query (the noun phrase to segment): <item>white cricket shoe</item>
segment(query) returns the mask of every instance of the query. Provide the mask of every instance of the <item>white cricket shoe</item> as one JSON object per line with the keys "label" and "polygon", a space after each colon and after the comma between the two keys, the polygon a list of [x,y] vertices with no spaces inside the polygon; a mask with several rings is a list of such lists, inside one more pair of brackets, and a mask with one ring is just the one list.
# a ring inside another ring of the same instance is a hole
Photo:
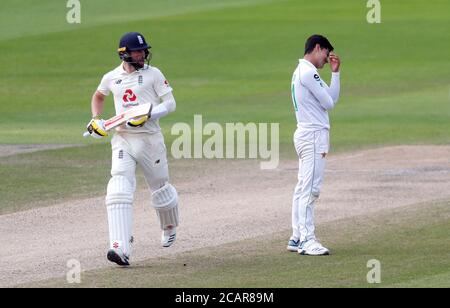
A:
{"label": "white cricket shoe", "polygon": [[162,233],[162,238],[161,243],[163,247],[169,247],[175,242],[176,238],[176,229],[174,226],[173,228],[166,230],[165,229]]}
{"label": "white cricket shoe", "polygon": [[110,249],[109,251],[108,249],[107,258],[108,260],[117,264],[121,266],[128,266],[130,265],[129,260],[129,256],[125,255],[122,251],[121,249]]}
{"label": "white cricket shoe", "polygon": [[300,243],[298,249],[298,253],[302,255],[309,255],[314,256],[329,255],[330,253],[329,249],[326,248],[320,244],[317,240],[313,239]]}
{"label": "white cricket shoe", "polygon": [[298,238],[291,237],[288,242],[287,249],[289,251],[293,252],[297,252],[299,247],[300,241]]}

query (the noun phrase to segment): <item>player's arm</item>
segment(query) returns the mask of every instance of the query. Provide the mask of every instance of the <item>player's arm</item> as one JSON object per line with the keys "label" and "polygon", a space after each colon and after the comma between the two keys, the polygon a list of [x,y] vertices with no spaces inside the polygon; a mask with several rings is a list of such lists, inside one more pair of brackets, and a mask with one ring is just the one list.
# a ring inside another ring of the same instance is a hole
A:
{"label": "player's arm", "polygon": [[94,93],[91,100],[91,104],[92,120],[88,123],[87,128],[89,135],[95,138],[101,138],[108,135],[106,130],[104,126],[104,121],[101,117],[105,101],[105,97],[110,94],[110,85],[111,81],[110,78],[110,74],[105,74],[102,79],[97,89]]}
{"label": "player's arm", "polygon": [[334,104],[336,104],[339,98],[340,90],[340,75],[339,71],[340,67],[340,59],[338,55],[333,52],[331,52],[329,58],[330,66],[332,71],[332,75],[330,85],[330,87],[326,87],[328,92],[332,98],[334,102]]}
{"label": "player's arm", "polygon": [[104,104],[106,96],[97,90],[93,95],[92,97],[91,104],[92,118],[100,118],[100,117],[103,112]]}
{"label": "player's arm", "polygon": [[161,97],[161,103],[153,108],[152,112],[151,113],[151,119],[155,120],[156,119],[160,118],[176,110],[176,102],[172,92],[170,92],[165,94]]}
{"label": "player's arm", "polygon": [[171,92],[164,94],[161,98],[161,103],[151,109],[149,115],[144,116],[133,119],[127,121],[126,125],[131,128],[142,127],[148,119],[156,120],[167,115],[172,112],[176,110],[176,103],[172,93]]}
{"label": "player's arm", "polygon": [[153,88],[160,98],[161,102],[159,105],[155,106],[152,112],[151,119],[157,119],[167,115],[172,112],[176,110],[176,103],[174,97],[172,93],[172,89],[162,72],[158,68],[154,68],[155,77],[155,81],[153,85]]}
{"label": "player's arm", "polygon": [[87,124],[87,130],[92,137],[96,138],[100,138],[108,135],[104,126],[104,120],[100,118],[103,111],[103,109],[106,95],[97,90],[93,95],[91,101],[91,107],[92,117],[91,121]]}
{"label": "player's arm", "polygon": [[313,70],[309,70],[303,74],[302,74],[301,78],[301,82],[311,91],[314,96],[319,102],[322,107],[327,110],[334,108],[334,103],[333,99],[330,95],[325,87],[324,82],[320,78],[318,74]]}
{"label": "player's arm", "polygon": [[331,97],[334,103],[335,106],[338,101],[340,92],[340,76],[339,72],[332,72],[331,83],[330,81],[330,86],[329,86],[324,83],[324,86],[328,93]]}
{"label": "player's arm", "polygon": [[176,104],[175,99],[172,93],[172,89],[167,81],[164,76],[159,69],[153,68],[155,75],[155,81],[153,87],[155,91],[160,98],[161,103],[152,108],[150,115],[131,120],[127,122],[127,127],[139,127],[143,126],[148,119],[156,120],[167,115],[172,112],[176,110]]}

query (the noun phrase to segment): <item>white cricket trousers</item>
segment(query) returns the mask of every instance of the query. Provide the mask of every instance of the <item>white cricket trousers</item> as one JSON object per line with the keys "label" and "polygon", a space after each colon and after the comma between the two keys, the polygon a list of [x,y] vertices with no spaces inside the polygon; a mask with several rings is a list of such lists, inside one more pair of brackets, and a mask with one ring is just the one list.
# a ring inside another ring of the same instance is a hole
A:
{"label": "white cricket trousers", "polygon": [[112,162],[111,173],[112,177],[108,185],[108,190],[106,199],[110,242],[110,248],[120,249],[128,258],[131,254],[131,244],[133,240],[132,233],[133,217],[132,204],[136,187],[136,181],[135,174],[137,164],[141,167],[148,185],[153,192],[165,185],[169,178],[167,158],[163,135],[159,133],[150,134],[144,133],[129,134],[116,132],[111,141],[112,149]]}
{"label": "white cricket trousers", "polygon": [[297,128],[294,137],[294,143],[296,151],[299,157],[299,161],[298,182],[294,191],[292,206],[292,219],[293,237],[300,239],[300,242],[307,241],[315,238],[314,209],[314,204],[319,195],[324,176],[325,164],[325,155],[329,149],[329,133],[328,129],[324,129],[313,131],[304,130]]}
{"label": "white cricket trousers", "polygon": [[159,189],[169,180],[169,174],[166,153],[166,148],[163,136],[161,132],[151,134],[143,133],[138,133],[134,134],[117,132],[113,137],[111,141],[112,149],[112,163],[111,174],[113,177],[119,175],[125,176],[134,187],[136,182],[135,177],[136,165],[139,165],[142,169],[147,183],[152,191]]}

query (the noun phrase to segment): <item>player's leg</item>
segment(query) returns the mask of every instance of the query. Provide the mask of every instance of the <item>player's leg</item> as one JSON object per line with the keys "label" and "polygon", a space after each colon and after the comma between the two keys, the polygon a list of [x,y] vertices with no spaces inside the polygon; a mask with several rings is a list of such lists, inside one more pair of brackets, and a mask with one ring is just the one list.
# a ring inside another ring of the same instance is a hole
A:
{"label": "player's leg", "polygon": [[299,200],[302,186],[303,182],[302,175],[300,171],[301,169],[301,159],[299,159],[299,164],[298,181],[295,187],[293,196],[291,217],[292,223],[292,234],[288,242],[287,249],[288,251],[297,252],[300,241],[299,222]]}
{"label": "player's leg", "polygon": [[299,176],[302,180],[302,184],[299,188],[297,201],[298,207],[297,211],[298,231],[300,240],[304,241],[314,236],[314,234],[311,229],[308,223],[311,215],[311,209],[313,197],[312,192],[312,183],[314,180],[314,162],[314,145],[310,143],[305,142],[302,148],[300,160],[301,160],[299,171],[300,175]]}
{"label": "player's leg", "polygon": [[151,150],[147,151],[142,151],[143,155],[139,159],[138,163],[142,166],[147,183],[152,192],[152,205],[155,209],[160,225],[162,232],[162,236],[161,243],[163,247],[168,247],[172,245],[176,238],[176,228],[179,224],[178,201],[178,195],[174,186],[169,183],[169,174],[166,149],[162,134],[153,134],[146,138],[146,146]]}
{"label": "player's leg", "polygon": [[323,182],[325,166],[325,154],[328,150],[328,145],[324,146],[324,139],[328,143],[328,138],[322,138],[321,134],[329,132],[314,132],[314,142],[303,148],[302,155],[302,166],[301,170],[303,181],[301,196],[299,200],[299,220],[300,240],[299,253],[311,255],[327,255],[330,251],[317,242],[315,235],[314,210],[315,202],[319,196],[321,187]]}
{"label": "player's leg", "polygon": [[292,234],[288,242],[287,249],[288,251],[297,252],[300,241],[299,218],[299,202],[302,190],[303,183],[302,168],[302,162],[301,155],[302,149],[305,145],[305,143],[311,142],[311,140],[307,140],[312,138],[310,133],[297,129],[294,134],[293,139],[294,146],[296,151],[299,158],[299,163],[298,180],[294,190],[292,201],[291,221],[292,223]]}
{"label": "player's leg", "polygon": [[108,184],[106,200],[108,219],[110,246],[107,256],[107,259],[120,265],[129,265],[129,260],[132,252],[131,245],[133,240],[132,229],[133,218],[132,207],[135,189],[135,171],[136,163],[133,157],[129,154],[128,144],[121,136],[116,134],[111,141],[112,145],[112,159],[111,178]]}

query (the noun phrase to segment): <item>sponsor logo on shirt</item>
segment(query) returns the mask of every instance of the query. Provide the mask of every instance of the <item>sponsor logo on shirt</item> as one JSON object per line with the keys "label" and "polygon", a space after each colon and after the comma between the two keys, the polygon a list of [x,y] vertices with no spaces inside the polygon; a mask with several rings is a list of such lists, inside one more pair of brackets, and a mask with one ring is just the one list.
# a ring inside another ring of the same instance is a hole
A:
{"label": "sponsor logo on shirt", "polygon": [[123,102],[122,106],[126,108],[130,106],[135,106],[139,104],[135,101],[137,100],[137,96],[135,95],[131,89],[127,89],[126,88],[125,93],[123,96]]}

